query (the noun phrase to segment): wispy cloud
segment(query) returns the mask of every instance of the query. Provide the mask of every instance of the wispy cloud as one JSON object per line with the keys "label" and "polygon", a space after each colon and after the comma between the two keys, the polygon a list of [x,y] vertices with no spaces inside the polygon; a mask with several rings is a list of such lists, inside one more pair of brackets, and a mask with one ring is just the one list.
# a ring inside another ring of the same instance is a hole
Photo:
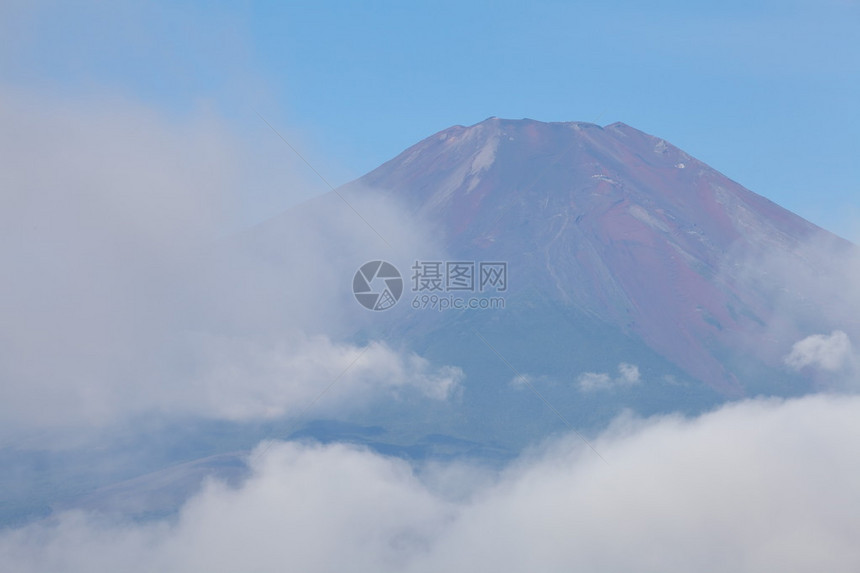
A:
{"label": "wispy cloud", "polygon": [[586,392],[604,390],[611,390],[617,388],[629,387],[640,383],[640,374],[638,366],[626,363],[620,363],[618,366],[618,375],[614,377],[607,373],[586,372],[580,375],[577,379],[577,383],[580,390]]}
{"label": "wispy cloud", "polygon": [[[23,93],[1,92],[0,97],[0,153],[5,158],[0,203],[0,258],[4,279],[0,283],[0,434],[22,428],[105,425],[150,413],[241,420],[293,414],[344,370],[337,388],[315,404],[328,412],[410,392],[428,399],[446,399],[463,379],[458,369],[432,365],[416,355],[372,341],[357,346],[346,338],[365,312],[351,298],[349,288],[355,268],[371,258],[427,254],[435,240],[405,212],[368,189],[353,201],[397,247],[389,250],[360,218],[338,201],[317,198],[300,218],[285,216],[260,229],[234,237],[246,219],[236,206],[255,200],[253,187],[280,188],[301,198],[304,179],[276,169],[266,172],[270,157],[254,158],[260,145],[206,113],[179,123],[131,101],[107,98],[102,105],[65,103]],[[277,148],[286,164],[295,161],[278,140]],[[260,122],[261,137],[272,138],[271,132]]]}
{"label": "wispy cloud", "polygon": [[847,333],[837,330],[828,335],[818,334],[809,336],[795,343],[790,353],[785,359],[787,365],[796,370],[811,366],[817,367],[830,372],[834,372],[844,369],[853,359],[853,348]]}
{"label": "wispy cloud", "polygon": [[[743,300],[737,301],[735,311],[741,309],[739,321],[747,324],[737,332],[737,341],[745,351],[775,368],[785,368],[813,375],[826,374],[827,380],[819,377],[820,382],[830,385],[855,384],[849,377],[853,351],[852,341],[860,337],[860,296],[860,250],[853,244],[821,231],[803,239],[776,236],[756,247],[757,252],[729,253],[724,260],[723,274],[718,280],[742,285]],[[784,247],[779,249],[769,248],[773,240]]]}

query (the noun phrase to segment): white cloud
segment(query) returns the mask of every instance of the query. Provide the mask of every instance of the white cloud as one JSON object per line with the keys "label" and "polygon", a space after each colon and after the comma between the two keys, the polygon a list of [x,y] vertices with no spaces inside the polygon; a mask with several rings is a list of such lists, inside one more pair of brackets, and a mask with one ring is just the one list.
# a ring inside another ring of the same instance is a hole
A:
{"label": "white cloud", "polygon": [[[373,230],[336,196],[313,199],[300,219],[285,215],[252,234],[231,237],[247,218],[241,206],[254,203],[259,190],[301,188],[294,196],[306,196],[302,177],[278,170],[266,171],[273,153],[263,152],[264,162],[254,158],[259,145],[205,112],[179,123],[136,103],[114,99],[93,103],[64,103],[29,93],[6,91],[0,92],[0,155],[5,159],[0,179],[0,372],[0,438],[19,429],[113,424],[137,413],[190,414],[235,420],[295,413],[361,353],[361,357],[318,407],[351,408],[377,398],[413,391],[434,400],[451,396],[463,374],[459,370],[431,365],[414,355],[371,341],[358,346],[342,341],[369,316],[350,295],[352,275],[361,263],[383,256],[395,262],[433,252],[434,237],[394,204],[366,189],[350,200],[374,226]],[[260,131],[276,143],[284,163],[293,163],[291,152],[260,122]],[[375,233],[380,231],[394,248],[388,248]]]}
{"label": "white cloud", "polygon": [[619,379],[626,384],[637,384],[640,380],[640,375],[638,366],[624,363],[620,363],[618,368],[620,373]]}
{"label": "white cloud", "polygon": [[785,359],[786,364],[797,371],[808,366],[818,367],[826,371],[834,372],[842,369],[851,362],[853,355],[853,350],[851,342],[847,334],[839,329],[828,335],[819,334],[809,336],[795,343],[790,354]]}
{"label": "white cloud", "polygon": [[[840,360],[841,348],[860,336],[856,318],[860,313],[860,248],[826,233],[814,233],[801,241],[798,237],[789,237],[771,230],[771,237],[761,237],[755,248],[727,254],[719,281],[737,284],[743,297],[734,310],[745,309],[737,318],[742,327],[737,329],[735,343],[743,346],[745,350],[776,369],[786,365],[796,369],[814,365],[820,369],[835,373],[831,366]],[[828,356],[823,347],[824,343],[832,348]],[[828,384],[843,382],[830,377]],[[816,358],[810,352],[818,353]]]}
{"label": "white cloud", "polygon": [[518,390],[523,389],[528,389],[529,386],[534,386],[538,384],[555,386],[555,381],[550,377],[525,373],[526,374],[519,374],[511,378],[509,385],[510,387]]}
{"label": "white cloud", "polygon": [[604,389],[608,389],[613,386],[613,382],[610,376],[606,373],[601,373],[588,372],[581,374],[578,378],[578,383],[581,390],[586,391]]}
{"label": "white cloud", "polygon": [[618,366],[618,377],[612,378],[609,374],[605,373],[586,372],[580,375],[577,379],[578,386],[581,391],[586,391],[609,390],[621,387],[628,387],[640,383],[640,374],[638,366],[621,362]]}
{"label": "white cloud", "polygon": [[244,338],[201,336],[195,341],[193,358],[204,369],[184,381],[178,379],[173,389],[166,387],[157,393],[161,399],[156,405],[161,409],[182,409],[202,416],[233,420],[276,417],[298,413],[330,385],[337,384],[336,390],[324,394],[314,405],[317,412],[358,407],[385,394],[394,395],[412,390],[430,399],[445,400],[455,392],[463,377],[462,370],[454,367],[433,368],[428,361],[417,355],[397,353],[383,343],[373,342],[363,347],[334,343],[325,336],[308,337],[297,333],[290,339],[283,339],[264,346]]}
{"label": "white cloud", "polygon": [[141,525],[75,512],[0,534],[0,561],[12,571],[197,571],[406,571],[659,571],[665,573],[707,570],[712,572],[811,571],[853,572],[859,569],[860,493],[860,397],[817,396],[791,401],[748,401],[690,420],[678,417],[621,421],[592,442],[608,463],[601,461],[573,435],[550,443],[495,475],[451,466],[449,473],[437,467],[428,473],[403,461],[345,445],[316,446],[277,442],[254,459],[252,476],[236,488],[212,481],[183,507],[177,519]]}

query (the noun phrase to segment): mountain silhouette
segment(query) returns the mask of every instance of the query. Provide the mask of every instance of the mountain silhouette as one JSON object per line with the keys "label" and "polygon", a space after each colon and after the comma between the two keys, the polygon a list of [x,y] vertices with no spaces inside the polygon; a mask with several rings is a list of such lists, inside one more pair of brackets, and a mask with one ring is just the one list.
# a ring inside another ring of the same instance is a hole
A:
{"label": "mountain silhouette", "polygon": [[[435,362],[461,367],[466,375],[460,405],[431,406],[425,417],[409,417],[409,425],[421,420],[433,429],[477,440],[524,441],[549,430],[560,421],[546,417],[546,401],[571,425],[602,424],[628,408],[644,415],[675,411],[697,412],[728,400],[758,395],[793,396],[816,390],[821,380],[786,368],[784,358],[798,339],[834,326],[814,311],[787,318],[784,276],[769,273],[763,261],[781,261],[785,272],[815,276],[815,263],[801,255],[804,245],[821,239],[848,250],[848,243],[735,182],[666,141],[617,122],[604,127],[593,124],[491,118],[470,127],[454,126],[428,137],[361,178],[267,223],[264,243],[295,221],[326,217],[337,208],[347,212],[341,197],[355,207],[370,192],[397,204],[434,231],[446,261],[506,263],[508,283],[503,293],[474,292],[475,296],[502,295],[505,308],[426,311],[409,306],[416,296],[410,258],[397,261],[405,289],[399,304],[382,313],[365,312],[357,340],[383,339],[393,346],[413,350]],[[365,206],[361,217],[380,230],[385,221]],[[376,411],[369,421],[386,423],[387,413]],[[409,255],[416,263],[427,258],[419,251]],[[529,395],[529,385],[545,400]]]}

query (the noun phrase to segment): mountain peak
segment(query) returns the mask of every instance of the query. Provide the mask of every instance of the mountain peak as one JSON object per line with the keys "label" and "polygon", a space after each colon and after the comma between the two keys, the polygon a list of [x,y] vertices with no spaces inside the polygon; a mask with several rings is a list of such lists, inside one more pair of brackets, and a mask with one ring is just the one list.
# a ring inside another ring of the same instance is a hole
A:
{"label": "mountain peak", "polygon": [[466,259],[506,260],[547,298],[572,307],[637,335],[662,356],[667,356],[693,376],[732,396],[744,393],[739,381],[715,354],[738,345],[730,333],[754,331],[769,313],[766,297],[741,290],[732,269],[723,268],[725,253],[736,250],[759,252],[765,247],[787,252],[820,229],[731,180],[666,141],[619,122],[602,127],[588,122],[542,122],[530,119],[511,120],[492,117],[469,127],[455,126],[431,136],[362,178],[359,182],[392,193],[444,229],[449,250]]}

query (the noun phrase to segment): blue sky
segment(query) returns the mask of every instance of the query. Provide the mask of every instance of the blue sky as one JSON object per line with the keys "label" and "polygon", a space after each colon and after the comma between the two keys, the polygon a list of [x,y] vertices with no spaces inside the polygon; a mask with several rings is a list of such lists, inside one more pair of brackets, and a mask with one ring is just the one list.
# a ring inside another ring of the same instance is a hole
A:
{"label": "blue sky", "polygon": [[[0,89],[41,93],[70,101],[133,100],[179,121],[205,110],[252,137],[272,138],[257,112],[281,129],[334,184],[343,183],[366,172],[426,136],[454,124],[471,124],[492,116],[559,121],[623,122],[667,139],[753,190],[854,241],[860,239],[860,41],[860,2],[848,0],[698,3],[668,1],[654,2],[431,2],[347,1],[126,4],[11,2],[1,9]],[[319,181],[309,194],[326,190]]]}

